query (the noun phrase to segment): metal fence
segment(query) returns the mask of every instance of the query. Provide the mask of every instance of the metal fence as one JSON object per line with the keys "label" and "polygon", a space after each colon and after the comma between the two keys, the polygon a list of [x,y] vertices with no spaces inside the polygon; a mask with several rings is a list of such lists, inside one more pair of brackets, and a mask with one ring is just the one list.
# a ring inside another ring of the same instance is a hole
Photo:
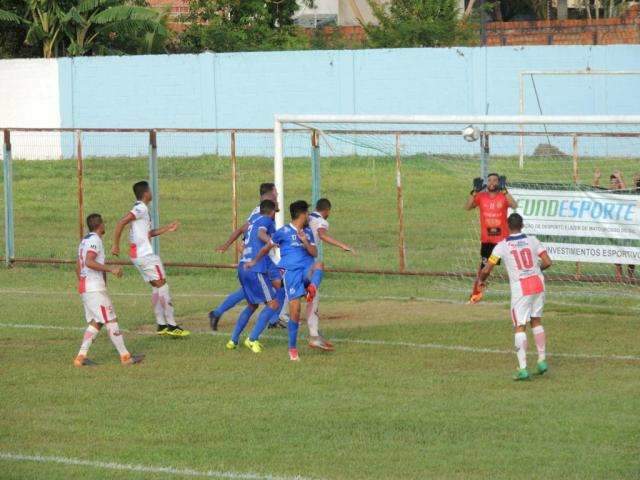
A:
{"label": "metal fence", "polygon": [[[285,170],[286,197],[316,199],[327,191],[355,223],[359,234],[343,226],[341,232],[350,242],[364,245],[364,252],[357,257],[345,257],[326,251],[329,270],[344,272],[466,277],[475,274],[478,239],[477,215],[465,215],[461,208],[473,177],[486,174],[491,169],[499,169],[514,181],[559,181],[571,184],[591,182],[591,169],[636,168],[639,131],[523,131],[515,126],[511,129],[484,130],[478,143],[463,142],[459,129],[408,130],[404,129],[290,129],[285,131],[285,156],[289,163]],[[269,129],[32,129],[4,128],[3,133],[4,262],[9,266],[14,263],[74,263],[76,241],[85,234],[85,217],[89,210],[108,211],[111,226],[132,202],[129,186],[144,177],[149,179],[154,195],[151,211],[153,223],[158,225],[161,216],[185,215],[184,232],[176,243],[162,244],[167,265],[187,267],[232,268],[238,261],[238,250],[234,248],[226,255],[216,256],[213,251],[256,205],[258,184],[273,179],[273,131]],[[556,273],[556,279],[610,281],[612,273],[600,267],[588,275],[579,265],[570,265]],[[456,242],[455,261],[447,264],[438,260],[454,237]],[[47,226],[52,235],[42,248],[34,245],[33,235],[45,235],[38,226]],[[436,225],[447,225],[454,212],[461,217],[450,232],[434,232]],[[384,215],[372,211],[371,187],[385,207]],[[524,159],[519,154],[524,140],[531,144]],[[441,184],[431,183],[431,177],[438,177]],[[431,201],[428,215],[423,207]],[[156,236],[153,247],[161,249]],[[546,144],[556,147],[539,150]],[[628,159],[619,153],[629,151]]]}

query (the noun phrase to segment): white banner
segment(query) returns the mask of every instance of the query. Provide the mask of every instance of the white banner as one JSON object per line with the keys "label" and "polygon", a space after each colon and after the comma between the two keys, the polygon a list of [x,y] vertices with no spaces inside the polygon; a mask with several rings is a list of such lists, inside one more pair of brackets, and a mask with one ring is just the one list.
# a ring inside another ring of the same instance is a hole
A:
{"label": "white banner", "polygon": [[524,232],[543,237],[552,237],[543,239],[552,259],[559,260],[603,263],[640,264],[640,195],[632,194],[619,194],[606,191],[581,191],[511,188],[510,192],[518,203],[517,212],[521,214],[526,222]]}

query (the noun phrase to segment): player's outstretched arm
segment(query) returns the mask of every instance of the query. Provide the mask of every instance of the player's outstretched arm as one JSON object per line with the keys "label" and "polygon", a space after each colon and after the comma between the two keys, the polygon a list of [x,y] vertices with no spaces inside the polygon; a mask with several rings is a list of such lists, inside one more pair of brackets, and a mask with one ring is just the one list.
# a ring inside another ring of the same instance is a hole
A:
{"label": "player's outstretched arm", "polygon": [[249,225],[248,221],[240,227],[234,230],[229,237],[226,242],[216,248],[216,252],[220,253],[224,253],[241,235],[247,231]]}
{"label": "player's outstretched arm", "polygon": [[120,243],[121,235],[123,230],[129,223],[135,219],[134,215],[130,211],[126,215],[117,222],[114,231],[114,240],[111,252],[113,255],[118,256],[120,252]]}
{"label": "player's outstretched arm", "polygon": [[265,246],[261,248],[261,249],[254,258],[253,260],[244,263],[244,268],[249,269],[256,265],[262,258],[268,254],[270,250],[277,245],[269,241]]}
{"label": "player's outstretched arm", "polygon": [[123,273],[122,268],[118,266],[111,267],[100,263],[96,261],[97,253],[91,251],[86,254],[85,261],[85,265],[89,268],[93,270],[100,271],[108,273],[112,273],[115,277],[122,277]]}
{"label": "player's outstretched arm", "polygon": [[347,252],[355,253],[354,249],[348,245],[332,237],[327,233],[327,229],[322,228],[318,230],[318,235],[320,239],[324,242],[342,249]]}
{"label": "player's outstretched arm", "polygon": [[540,254],[541,264],[540,263],[540,268],[541,270],[545,270],[550,267],[551,267],[553,263],[546,251]]}
{"label": "player's outstretched arm", "polygon": [[180,225],[179,221],[176,220],[168,224],[157,229],[152,229],[149,233],[149,237],[152,237],[159,236],[165,233],[177,231]]}

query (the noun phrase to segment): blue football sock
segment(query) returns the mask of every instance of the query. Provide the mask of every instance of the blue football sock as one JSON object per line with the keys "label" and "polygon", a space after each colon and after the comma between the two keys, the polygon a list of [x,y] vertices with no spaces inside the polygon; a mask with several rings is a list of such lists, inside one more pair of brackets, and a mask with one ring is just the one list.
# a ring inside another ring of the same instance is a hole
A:
{"label": "blue football sock", "polygon": [[239,343],[239,339],[240,335],[248,323],[252,315],[255,310],[248,306],[241,312],[238,318],[231,337],[234,343]]}
{"label": "blue football sock", "polygon": [[324,272],[322,269],[316,269],[312,274],[311,280],[311,284],[315,285],[316,288],[319,288],[323,278]]}
{"label": "blue football sock", "polygon": [[297,344],[297,338],[299,326],[299,323],[297,323],[291,320],[289,320],[288,325],[288,330],[289,342],[288,346],[291,350],[291,348],[296,348]]}
{"label": "blue football sock", "polygon": [[279,305],[279,306],[275,311],[271,309],[271,315],[269,318],[268,322],[270,325],[274,325],[278,323],[279,317],[281,312],[284,307],[284,305],[286,294],[284,288],[281,288],[276,291],[276,299]]}
{"label": "blue football sock", "polygon": [[234,292],[227,296],[225,300],[214,310],[214,315],[220,317],[226,312],[241,302],[245,299],[244,292],[242,288]]}
{"label": "blue football sock", "polygon": [[[262,310],[259,316],[254,327],[249,336],[250,341],[256,341],[259,337],[266,327],[268,323],[270,318],[273,314],[274,310],[267,306]],[[279,310],[279,306],[275,311],[277,313]]]}

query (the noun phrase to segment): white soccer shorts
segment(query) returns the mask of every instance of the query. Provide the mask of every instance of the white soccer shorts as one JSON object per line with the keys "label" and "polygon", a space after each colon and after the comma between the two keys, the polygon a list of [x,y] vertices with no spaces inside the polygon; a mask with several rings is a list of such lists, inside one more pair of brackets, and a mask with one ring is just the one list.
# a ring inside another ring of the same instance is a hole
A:
{"label": "white soccer shorts", "polygon": [[116,319],[116,315],[110,299],[106,291],[100,291],[96,292],[86,292],[81,295],[85,313],[85,318],[87,322],[95,321],[95,322],[104,324],[112,321]]}
{"label": "white soccer shorts", "polygon": [[517,326],[524,326],[530,321],[531,317],[537,318],[542,317],[545,297],[545,292],[526,296],[521,296],[516,299],[512,299],[511,306],[511,316],[514,327]]}
{"label": "white soccer shorts", "polygon": [[145,282],[155,281],[164,279],[166,277],[164,267],[159,256],[152,254],[137,258],[132,260],[133,265],[137,268]]}

